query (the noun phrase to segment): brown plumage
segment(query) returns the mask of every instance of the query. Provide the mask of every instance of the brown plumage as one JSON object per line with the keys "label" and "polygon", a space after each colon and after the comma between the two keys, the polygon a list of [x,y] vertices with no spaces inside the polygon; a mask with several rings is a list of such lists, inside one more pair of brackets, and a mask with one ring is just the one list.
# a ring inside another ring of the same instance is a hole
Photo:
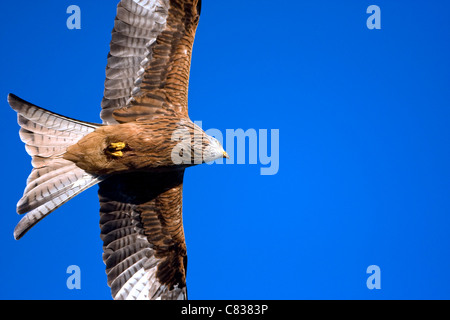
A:
{"label": "brown plumage", "polygon": [[16,227],[14,235],[18,239],[40,220],[82,191],[99,183],[100,223],[108,283],[115,299],[186,299],[186,250],[182,220],[182,188],[184,171],[187,167],[227,156],[219,142],[207,135],[189,119],[187,105],[191,54],[201,9],[201,0],[122,0],[118,5],[106,70],[105,88],[101,116],[104,125],[88,123],[65,117],[33,105],[13,95],[9,95],[8,100],[12,108],[17,111],[21,137],[32,160],[33,170],[28,179],[24,195],[18,204],[17,212],[25,215]]}

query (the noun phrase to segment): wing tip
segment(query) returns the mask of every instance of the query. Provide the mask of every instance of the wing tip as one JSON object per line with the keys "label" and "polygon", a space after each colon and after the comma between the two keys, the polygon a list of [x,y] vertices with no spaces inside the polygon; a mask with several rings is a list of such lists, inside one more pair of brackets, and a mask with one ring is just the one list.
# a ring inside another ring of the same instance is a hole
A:
{"label": "wing tip", "polygon": [[27,102],[17,96],[11,93],[9,93],[7,97],[8,104],[15,110],[19,110],[21,106],[25,103]]}
{"label": "wing tip", "polygon": [[7,97],[8,102],[9,102],[13,99],[19,98],[14,94],[13,93],[9,93]]}
{"label": "wing tip", "polygon": [[13,233],[14,239],[17,240],[21,239],[31,228],[34,224],[32,222],[31,225],[28,216],[24,216],[19,222],[16,226]]}

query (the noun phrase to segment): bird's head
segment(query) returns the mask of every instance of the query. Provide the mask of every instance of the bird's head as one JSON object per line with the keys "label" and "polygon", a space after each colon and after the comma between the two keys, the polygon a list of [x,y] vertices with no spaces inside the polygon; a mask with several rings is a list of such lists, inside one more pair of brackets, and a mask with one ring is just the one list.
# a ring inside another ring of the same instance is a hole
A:
{"label": "bird's head", "polygon": [[206,140],[203,146],[202,154],[203,162],[209,162],[222,158],[228,158],[229,160],[229,156],[227,153],[224,149],[222,145],[217,139],[213,137],[208,135],[205,132],[205,138]]}
{"label": "bird's head", "polygon": [[183,120],[179,122],[179,126],[176,131],[172,134],[172,140],[175,143],[171,153],[172,161],[176,164],[195,165],[210,162],[222,158],[229,158],[222,145],[217,139],[207,134],[197,125],[190,121]]}
{"label": "bird's head", "polygon": [[211,162],[221,158],[229,158],[221,143],[214,137],[209,135],[205,132],[198,126],[195,123],[193,129],[194,135],[193,133],[192,155],[194,155],[194,164],[197,164]]}

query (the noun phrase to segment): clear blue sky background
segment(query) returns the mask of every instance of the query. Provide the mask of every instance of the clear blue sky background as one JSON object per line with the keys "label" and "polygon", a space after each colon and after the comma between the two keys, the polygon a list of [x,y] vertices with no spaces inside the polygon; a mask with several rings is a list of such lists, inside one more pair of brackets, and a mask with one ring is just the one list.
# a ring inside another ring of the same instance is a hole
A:
{"label": "clear blue sky background", "polygon": [[[189,100],[191,120],[203,120],[203,129],[280,129],[280,170],[276,176],[260,176],[261,164],[199,166],[186,171],[184,195],[184,220],[189,259],[188,274],[189,298],[195,299],[450,299],[450,46],[450,3],[446,1],[327,1],[205,0],[194,50]],[[0,216],[1,274],[0,299],[110,299],[102,257],[102,243],[99,237],[97,187],[92,188],[55,211],[19,241],[13,240],[13,228],[20,218],[15,212],[15,206],[22,194],[32,164],[18,135],[16,115],[6,104],[6,95],[12,92],[29,101],[59,113],[86,121],[99,122],[100,103],[103,92],[104,72],[117,1],[9,1],[3,4],[0,26],[1,53],[0,102],[1,127],[2,211]],[[66,8],[73,4],[81,6],[82,30],[68,30]],[[366,8],[373,4],[381,6],[382,30],[368,30]],[[77,264],[81,269],[81,290],[68,290],[66,268]],[[381,270],[381,290],[368,290],[366,268],[377,264]]]}

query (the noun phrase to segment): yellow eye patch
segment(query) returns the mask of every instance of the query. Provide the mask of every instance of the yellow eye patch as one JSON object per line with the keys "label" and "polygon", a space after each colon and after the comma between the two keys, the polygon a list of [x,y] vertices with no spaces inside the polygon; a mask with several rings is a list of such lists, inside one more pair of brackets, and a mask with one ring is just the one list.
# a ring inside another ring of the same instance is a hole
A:
{"label": "yellow eye patch", "polygon": [[122,150],[126,148],[126,143],[122,142],[119,142],[115,143],[110,143],[110,145],[105,150],[107,154],[117,157],[123,157],[123,153]]}

